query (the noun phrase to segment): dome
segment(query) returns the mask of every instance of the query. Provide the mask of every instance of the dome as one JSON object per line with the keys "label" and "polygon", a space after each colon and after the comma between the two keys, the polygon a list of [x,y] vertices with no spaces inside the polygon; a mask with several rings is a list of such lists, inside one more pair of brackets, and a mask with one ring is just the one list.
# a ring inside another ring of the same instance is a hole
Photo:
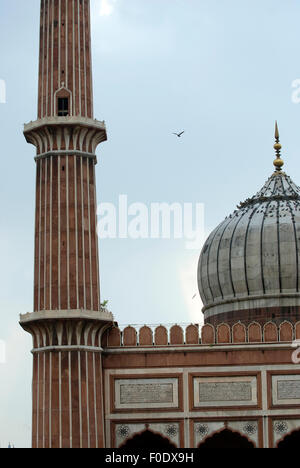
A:
{"label": "dome", "polygon": [[263,318],[267,320],[274,318],[276,314],[284,312],[297,314],[299,320],[300,292],[300,188],[280,169],[283,162],[278,154],[277,160],[281,161],[276,170],[257,194],[239,205],[237,210],[223,221],[210,235],[205,243],[200,256],[198,271],[198,286],[204,306],[203,310],[206,322],[213,323],[224,321]]}

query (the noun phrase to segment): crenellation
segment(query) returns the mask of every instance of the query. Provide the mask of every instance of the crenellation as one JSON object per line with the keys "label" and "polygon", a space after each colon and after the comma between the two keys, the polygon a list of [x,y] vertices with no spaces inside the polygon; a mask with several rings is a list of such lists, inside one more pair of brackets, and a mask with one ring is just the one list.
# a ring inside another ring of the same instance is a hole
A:
{"label": "crenellation", "polygon": [[281,323],[279,327],[279,341],[282,342],[290,342],[294,340],[295,334],[295,329],[290,322],[286,321],[285,321]]}
{"label": "crenellation", "polygon": [[247,331],[245,325],[240,322],[238,322],[232,326],[232,339],[233,343],[246,343],[247,341]]}
{"label": "crenellation", "polygon": [[264,342],[276,342],[278,341],[279,331],[277,325],[273,322],[270,321],[265,324],[263,328],[263,338]]}
{"label": "crenellation", "polygon": [[162,325],[156,326],[153,333],[151,327],[145,325],[139,329],[132,326],[127,326],[122,330],[117,327],[110,328],[106,333],[105,340],[105,347],[157,347],[166,346],[170,347],[179,346],[185,346],[230,345],[252,344],[259,343],[292,343],[299,329],[299,324],[294,325],[287,321],[282,322],[278,328],[276,324],[272,322],[268,322],[264,327],[263,334],[260,324],[254,322],[249,325],[248,329],[239,321],[231,326],[227,324],[222,324],[215,327],[209,324],[201,325],[190,324],[184,328],[179,325],[172,326],[170,330],[170,340],[168,340],[168,335],[167,328]]}

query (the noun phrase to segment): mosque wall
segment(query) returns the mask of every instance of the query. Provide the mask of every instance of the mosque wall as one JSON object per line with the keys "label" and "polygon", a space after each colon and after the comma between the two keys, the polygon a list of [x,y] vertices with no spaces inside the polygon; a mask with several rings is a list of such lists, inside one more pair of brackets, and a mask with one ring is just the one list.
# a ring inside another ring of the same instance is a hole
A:
{"label": "mosque wall", "polygon": [[152,330],[149,326],[137,330],[130,326],[122,330],[114,327],[103,340],[104,350],[103,360],[105,392],[105,426],[107,447],[120,447],[130,439],[146,430],[159,434],[178,447],[195,448],[217,432],[228,429],[245,437],[257,447],[273,447],[288,433],[300,427],[300,368],[293,361],[295,350],[292,346],[292,340],[299,338],[300,326],[283,322],[279,328],[272,322],[263,327],[254,322],[247,328],[239,323],[231,327],[224,324],[216,328],[207,325],[199,329],[193,325],[186,328],[176,326],[169,329],[161,326]]}

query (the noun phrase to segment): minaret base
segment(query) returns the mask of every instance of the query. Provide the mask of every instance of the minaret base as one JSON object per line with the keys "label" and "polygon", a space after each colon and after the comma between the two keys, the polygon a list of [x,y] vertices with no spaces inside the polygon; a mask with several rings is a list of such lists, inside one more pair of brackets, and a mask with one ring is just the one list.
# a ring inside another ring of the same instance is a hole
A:
{"label": "minaret base", "polygon": [[33,399],[32,448],[105,448],[103,396],[102,353],[101,341],[104,331],[113,325],[113,316],[106,310],[99,312],[93,311],[47,311],[23,315],[20,319],[20,325],[33,336]]}

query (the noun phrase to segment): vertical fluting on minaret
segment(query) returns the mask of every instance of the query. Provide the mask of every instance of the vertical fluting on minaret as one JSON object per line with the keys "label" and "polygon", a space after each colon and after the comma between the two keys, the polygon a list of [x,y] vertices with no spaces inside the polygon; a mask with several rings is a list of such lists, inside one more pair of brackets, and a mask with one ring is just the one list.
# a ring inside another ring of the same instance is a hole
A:
{"label": "vertical fluting on minaret", "polygon": [[77,115],[92,118],[93,112],[91,55],[90,20],[90,5],[88,0],[41,0],[40,38],[39,86],[38,117],[41,118],[56,115],[57,97],[58,93],[63,90],[71,96],[71,115]]}
{"label": "vertical fluting on minaret", "polygon": [[24,134],[27,141],[36,147],[36,201],[34,269],[34,312],[21,316],[20,325],[33,336],[33,411],[32,442],[33,448],[89,448],[105,446],[104,431],[101,340],[104,331],[112,324],[113,318],[109,312],[101,307],[100,300],[98,245],[96,225],[96,186],[95,179],[96,147],[106,139],[105,123],[93,119],[93,110],[90,23],[90,0],[41,0],[38,102],[38,119],[25,125]]}
{"label": "vertical fluting on minaret", "polygon": [[37,147],[37,168],[34,300],[34,310],[81,309],[100,310],[99,269],[96,232],[95,153],[97,144],[106,139],[105,124],[92,120],[93,110],[90,33],[90,0],[41,0],[38,120],[24,127],[26,139]]}
{"label": "vertical fluting on minaret", "polygon": [[96,222],[95,167],[93,159],[73,154],[69,155],[63,153],[43,158],[37,160],[36,213],[35,242],[34,311],[76,309],[100,310],[99,267],[97,245]]}

